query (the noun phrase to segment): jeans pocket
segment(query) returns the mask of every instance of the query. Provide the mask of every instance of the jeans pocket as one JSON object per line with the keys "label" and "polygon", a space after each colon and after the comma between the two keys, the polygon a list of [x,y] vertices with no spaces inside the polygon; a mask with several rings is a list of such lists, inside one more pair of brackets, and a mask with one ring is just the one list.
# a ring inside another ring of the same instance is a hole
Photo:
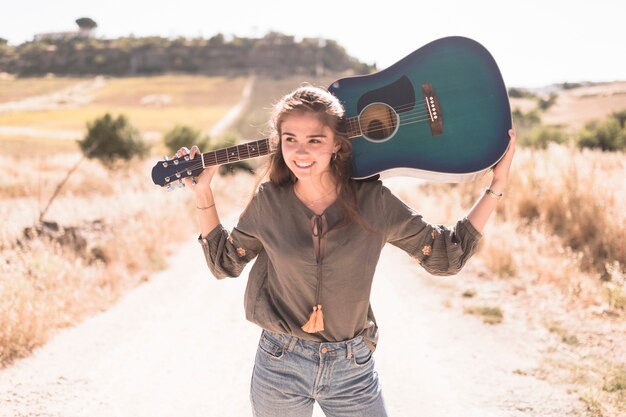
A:
{"label": "jeans pocket", "polygon": [[352,360],[354,365],[358,367],[363,367],[368,365],[373,362],[373,352],[366,346],[364,342],[361,342],[354,346],[353,351],[353,356]]}
{"label": "jeans pocket", "polygon": [[274,359],[281,359],[284,355],[284,347],[279,343],[266,336],[264,332],[260,338],[259,345],[259,350]]}

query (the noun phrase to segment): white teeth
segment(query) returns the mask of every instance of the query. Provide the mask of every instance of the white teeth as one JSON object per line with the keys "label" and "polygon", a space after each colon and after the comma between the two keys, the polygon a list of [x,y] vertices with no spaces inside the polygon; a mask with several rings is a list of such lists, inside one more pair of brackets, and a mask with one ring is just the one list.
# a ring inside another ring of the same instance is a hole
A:
{"label": "white teeth", "polygon": [[302,162],[295,162],[295,165],[301,168],[307,168],[311,166],[312,166],[313,163],[311,162],[306,163]]}

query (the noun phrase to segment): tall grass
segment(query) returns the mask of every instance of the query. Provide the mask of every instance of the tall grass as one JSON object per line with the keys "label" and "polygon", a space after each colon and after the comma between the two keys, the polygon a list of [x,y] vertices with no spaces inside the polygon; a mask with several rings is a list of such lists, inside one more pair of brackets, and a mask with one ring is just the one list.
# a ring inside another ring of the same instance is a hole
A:
{"label": "tall grass", "polygon": [[[96,165],[87,164],[79,169],[74,185],[67,188],[52,207],[48,220],[57,222],[62,230],[69,227],[81,240],[63,239],[53,233],[26,238],[23,233],[24,228],[32,223],[37,210],[37,200],[29,197],[4,199],[0,206],[9,227],[3,230],[0,258],[0,364],[4,365],[19,357],[27,355],[33,348],[42,344],[58,329],[75,323],[88,315],[106,308],[127,290],[139,284],[154,271],[165,266],[165,258],[175,242],[192,235],[191,228],[180,227],[179,217],[190,217],[187,194],[183,194],[176,199],[166,199],[161,190],[150,187],[148,175],[132,175],[129,179],[126,174],[145,174],[145,168],[130,168],[126,172],[108,173],[102,168],[95,170]],[[57,156],[43,168],[54,177],[54,173],[61,170],[63,160],[69,161],[69,157]],[[35,187],[26,176],[23,186]],[[24,210],[32,214],[24,217]]]}
{"label": "tall grass", "polygon": [[[189,193],[166,194],[149,181],[152,162],[136,163],[110,170],[91,160],[84,160],[65,185],[44,219],[54,223],[51,229],[32,228],[59,182],[81,157],[75,142],[70,140],[15,137],[5,133],[0,138],[0,163],[4,167],[0,180],[0,217],[2,221],[0,232],[0,367],[27,355],[60,328],[76,323],[88,315],[107,308],[129,289],[148,279],[152,272],[165,266],[165,259],[176,243],[194,236],[195,222],[180,219],[195,219]],[[238,101],[246,79],[198,76],[158,76],[117,79],[109,78],[92,88],[73,90],[65,99],[63,90],[87,79],[2,80],[0,102],[39,96],[36,109],[0,113],[0,125],[26,126],[48,132],[84,129],[86,122],[114,109],[116,113],[125,113],[141,130],[155,130],[163,132],[178,123],[185,123],[201,129],[208,129]],[[164,102],[144,101],[145,96],[168,96]],[[225,188],[237,188],[237,178],[228,178]],[[235,198],[226,193],[222,198],[227,202]],[[56,93],[46,101],[48,93]]]}
{"label": "tall grass", "polygon": [[[530,281],[553,285],[572,303],[584,306],[607,303],[609,307],[624,312],[626,285],[624,277],[626,266],[626,198],[626,160],[623,153],[609,153],[578,149],[564,145],[553,145],[544,150],[518,149],[505,197],[499,204],[495,215],[497,219],[487,225],[478,256],[494,275],[507,278],[523,277]],[[487,175],[476,183],[450,185],[429,183],[421,185],[416,192],[404,192],[403,197],[433,222],[448,223],[464,215],[488,184],[491,175]]]}

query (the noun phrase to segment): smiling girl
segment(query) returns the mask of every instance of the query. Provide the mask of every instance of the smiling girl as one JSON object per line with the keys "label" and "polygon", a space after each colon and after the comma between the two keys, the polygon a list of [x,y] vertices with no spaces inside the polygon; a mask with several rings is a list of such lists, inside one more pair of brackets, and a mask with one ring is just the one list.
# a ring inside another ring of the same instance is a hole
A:
{"label": "smiling girl", "polygon": [[[225,230],[219,219],[211,186],[217,167],[207,168],[197,179],[197,185],[187,180],[187,185],[194,191],[200,220],[200,240],[209,268],[217,278],[239,276],[247,263],[257,258],[249,274],[245,297],[246,318],[262,327],[251,384],[252,414],[260,417],[311,416],[316,401],[327,416],[387,416],[373,357],[378,339],[378,326],[369,302],[374,272],[382,249],[387,242],[404,250],[431,274],[448,275],[457,273],[475,251],[482,230],[506,186],[515,146],[515,135],[511,129],[509,150],[494,168],[492,184],[466,216],[451,227],[430,224],[396,197],[379,181],[358,182],[351,179],[351,145],[344,132],[344,111],[338,99],[324,89],[304,86],[287,95],[276,105],[271,124],[276,152],[269,157],[269,182],[262,184],[232,231]],[[195,145],[191,150],[181,149],[176,155],[198,156],[201,152]]]}

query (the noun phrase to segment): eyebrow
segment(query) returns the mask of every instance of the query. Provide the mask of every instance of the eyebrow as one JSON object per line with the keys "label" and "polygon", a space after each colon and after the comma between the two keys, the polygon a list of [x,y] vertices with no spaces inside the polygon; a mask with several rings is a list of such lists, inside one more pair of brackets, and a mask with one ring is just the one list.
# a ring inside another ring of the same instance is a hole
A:
{"label": "eyebrow", "polygon": [[[308,135],[305,137],[310,138],[325,138],[328,136],[324,134],[311,134],[313,135]],[[282,131],[281,136],[287,135],[292,136],[296,136],[296,134],[289,132],[283,132]]]}

